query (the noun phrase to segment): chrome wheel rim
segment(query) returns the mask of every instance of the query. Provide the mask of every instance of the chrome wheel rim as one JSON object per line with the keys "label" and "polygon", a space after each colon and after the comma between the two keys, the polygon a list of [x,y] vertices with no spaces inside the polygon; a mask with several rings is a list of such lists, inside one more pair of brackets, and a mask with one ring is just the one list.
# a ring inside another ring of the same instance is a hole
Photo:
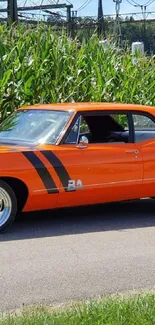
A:
{"label": "chrome wheel rim", "polygon": [[0,227],[2,227],[8,220],[10,216],[12,208],[12,202],[10,197],[7,191],[0,187]]}

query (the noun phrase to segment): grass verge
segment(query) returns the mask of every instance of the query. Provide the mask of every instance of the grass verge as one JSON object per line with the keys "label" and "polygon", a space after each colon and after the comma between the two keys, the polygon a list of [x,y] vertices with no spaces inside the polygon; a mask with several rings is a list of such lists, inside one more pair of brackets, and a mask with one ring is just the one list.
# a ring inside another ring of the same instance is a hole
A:
{"label": "grass verge", "polygon": [[40,307],[29,309],[23,309],[21,313],[17,315],[11,315],[0,318],[0,325],[68,325],[84,325],[86,324],[93,325],[150,325],[155,324],[155,294],[140,295],[127,298],[122,298],[118,297],[112,298],[96,301],[88,301],[84,303],[74,304],[68,308],[58,308]]}

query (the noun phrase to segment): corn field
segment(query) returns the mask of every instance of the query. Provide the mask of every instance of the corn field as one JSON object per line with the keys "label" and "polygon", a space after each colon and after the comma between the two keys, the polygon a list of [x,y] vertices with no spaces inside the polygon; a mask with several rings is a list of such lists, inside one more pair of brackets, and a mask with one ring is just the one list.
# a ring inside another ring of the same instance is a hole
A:
{"label": "corn field", "polygon": [[137,65],[133,65],[131,53],[130,49],[122,50],[113,45],[105,51],[95,35],[87,42],[84,41],[79,45],[77,40],[72,40],[64,34],[57,36],[51,29],[41,25],[32,29],[21,25],[8,31],[7,26],[0,26],[0,109],[3,120],[7,113],[22,105],[39,103],[60,102],[85,101],[108,101],[146,104],[155,106],[155,63],[153,58],[147,58],[146,56],[139,58]]}

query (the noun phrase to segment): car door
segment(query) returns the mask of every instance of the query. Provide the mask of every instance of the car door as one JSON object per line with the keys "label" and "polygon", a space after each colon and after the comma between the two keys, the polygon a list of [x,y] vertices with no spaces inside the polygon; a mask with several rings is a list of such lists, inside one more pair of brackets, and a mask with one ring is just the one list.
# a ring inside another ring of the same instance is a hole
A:
{"label": "car door", "polygon": [[[129,115],[120,113],[115,115],[116,119],[113,118],[111,123],[112,112],[86,112],[81,114],[80,119],[80,125],[78,137],[78,143],[84,135],[88,141],[84,146],[83,143],[76,144],[70,143],[69,137],[65,140],[63,144],[59,146],[59,157],[70,172],[71,177],[75,177],[72,180],[75,186],[70,191],[60,193],[58,201],[58,205],[68,206],[72,203],[81,204],[97,203],[104,202],[122,200],[139,197],[139,189],[142,183],[143,165],[142,159],[136,144],[131,142],[131,133],[129,119]],[[127,129],[121,125],[121,118],[123,122],[123,117],[127,123]],[[110,140],[109,136],[114,136]],[[79,184],[74,183],[78,180]],[[117,119],[120,120],[118,124]],[[109,122],[111,125],[107,126]],[[79,160],[80,156],[81,162]]]}
{"label": "car door", "polygon": [[80,116],[77,115],[71,125],[67,133],[66,139],[62,141],[62,143],[57,146],[56,154],[63,167],[62,171],[62,167],[59,173],[61,181],[59,184],[59,191],[58,204],[57,202],[58,207],[64,207],[80,205],[84,205],[87,199],[86,194],[84,188],[84,184],[88,184],[89,171],[89,167],[86,163],[83,151],[79,149],[78,144],[78,140],[80,125],[80,120],[81,122]]}
{"label": "car door", "polygon": [[137,145],[142,157],[143,161],[144,170],[143,171],[143,185],[141,190],[142,192],[142,196],[144,197],[148,197],[155,196],[155,117],[145,112],[136,112],[136,111],[132,114],[134,129],[134,138],[136,145]]}

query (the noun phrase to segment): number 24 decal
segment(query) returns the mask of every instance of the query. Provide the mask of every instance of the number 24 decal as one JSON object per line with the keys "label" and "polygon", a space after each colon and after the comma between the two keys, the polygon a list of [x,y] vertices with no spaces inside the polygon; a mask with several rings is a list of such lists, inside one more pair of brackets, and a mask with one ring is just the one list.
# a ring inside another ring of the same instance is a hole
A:
{"label": "number 24 decal", "polygon": [[67,191],[75,191],[79,189],[83,189],[83,185],[81,180],[80,179],[78,180],[69,180],[68,183]]}

